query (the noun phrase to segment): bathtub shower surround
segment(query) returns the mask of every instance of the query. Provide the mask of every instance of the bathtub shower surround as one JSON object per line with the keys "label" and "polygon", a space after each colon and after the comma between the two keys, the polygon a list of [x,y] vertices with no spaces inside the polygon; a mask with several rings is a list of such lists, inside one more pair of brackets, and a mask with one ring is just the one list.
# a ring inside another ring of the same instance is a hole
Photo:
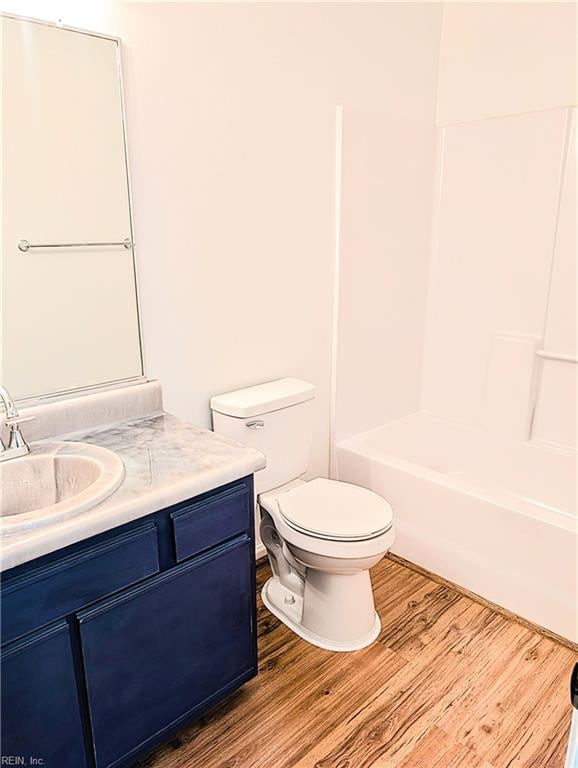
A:
{"label": "bathtub shower surround", "polygon": [[[339,443],[338,456],[341,479],[361,484],[387,497],[396,513],[397,535],[394,552],[560,635],[576,641],[576,519],[573,513],[574,456],[568,454],[545,454],[530,443],[521,444],[518,454],[498,450],[498,445],[491,440],[483,444],[480,434],[448,420],[434,417],[426,412],[418,412]],[[550,473],[543,458],[550,458]]]}
{"label": "bathtub shower surround", "polygon": [[[337,429],[339,478],[367,485],[391,500],[399,529],[393,551],[571,640],[578,641],[576,475],[576,398],[577,372],[576,311],[576,137],[575,38],[575,7],[567,5],[449,4],[444,9],[437,111],[438,161],[431,208],[433,220],[421,367],[407,389],[420,388],[419,397],[404,404],[393,384],[385,377],[380,395],[387,404],[374,407],[374,386],[361,410],[378,415],[390,408],[390,418],[359,419],[341,419]],[[550,51],[539,74],[536,69],[539,51]],[[347,348],[342,346],[342,368],[347,365]],[[362,313],[380,311],[376,303]],[[416,313],[425,309],[416,297]],[[352,414],[352,401],[341,405]]]}
{"label": "bathtub shower surround", "polygon": [[[575,407],[573,396],[560,403],[562,389],[570,395],[571,385],[564,375],[575,376],[575,365],[535,355],[540,352],[576,357],[575,322],[575,265],[569,236],[559,236],[571,227],[573,215],[571,173],[575,162],[569,137],[574,134],[574,109],[557,109],[522,115],[499,117],[441,128],[441,156],[437,227],[429,289],[423,377],[422,406],[425,410],[481,430],[492,429],[497,437],[530,438],[534,407],[538,408],[538,424],[542,439],[575,448],[575,433],[562,432],[559,415],[574,426]],[[546,388],[539,387],[543,371]]]}

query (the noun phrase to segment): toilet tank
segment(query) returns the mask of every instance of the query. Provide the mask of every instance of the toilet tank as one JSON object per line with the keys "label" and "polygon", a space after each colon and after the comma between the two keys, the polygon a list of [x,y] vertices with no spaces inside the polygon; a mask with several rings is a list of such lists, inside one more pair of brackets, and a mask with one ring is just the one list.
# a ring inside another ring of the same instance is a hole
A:
{"label": "toilet tank", "polygon": [[266,455],[267,467],[255,474],[255,493],[268,491],[294,480],[306,472],[310,455],[313,421],[313,403],[316,389],[309,383],[295,378],[286,378],[212,397],[210,402],[214,431],[259,450]]}

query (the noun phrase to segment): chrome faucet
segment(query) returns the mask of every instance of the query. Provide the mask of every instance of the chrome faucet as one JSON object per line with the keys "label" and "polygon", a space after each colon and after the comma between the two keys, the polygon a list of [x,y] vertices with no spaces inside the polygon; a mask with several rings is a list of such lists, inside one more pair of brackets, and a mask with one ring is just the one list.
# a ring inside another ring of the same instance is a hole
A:
{"label": "chrome faucet", "polygon": [[34,419],[36,417],[30,416],[20,416],[8,391],[4,386],[0,384],[0,400],[4,405],[6,417],[5,424],[10,430],[8,445],[7,447],[0,437],[0,462],[26,455],[31,451],[20,430],[20,424]]}

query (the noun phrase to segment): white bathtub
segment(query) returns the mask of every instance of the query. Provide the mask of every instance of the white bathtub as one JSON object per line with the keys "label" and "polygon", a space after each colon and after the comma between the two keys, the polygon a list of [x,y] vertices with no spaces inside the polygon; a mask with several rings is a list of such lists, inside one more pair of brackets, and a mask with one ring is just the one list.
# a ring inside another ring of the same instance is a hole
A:
{"label": "white bathtub", "polygon": [[578,642],[577,575],[576,459],[574,453],[536,442],[509,443],[484,439],[458,425],[420,411],[337,444],[338,478],[371,488],[389,500],[394,509],[398,535],[392,551],[564,637]]}

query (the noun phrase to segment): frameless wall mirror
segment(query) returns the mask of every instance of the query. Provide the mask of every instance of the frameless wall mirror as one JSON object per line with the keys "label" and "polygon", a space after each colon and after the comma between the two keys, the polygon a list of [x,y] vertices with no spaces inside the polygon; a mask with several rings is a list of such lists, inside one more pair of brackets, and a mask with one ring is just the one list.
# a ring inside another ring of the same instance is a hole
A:
{"label": "frameless wall mirror", "polygon": [[1,16],[2,69],[1,126],[2,150],[1,212],[1,381],[18,400],[48,396],[142,378],[143,374],[120,70],[120,42],[115,39],[29,20]]}

